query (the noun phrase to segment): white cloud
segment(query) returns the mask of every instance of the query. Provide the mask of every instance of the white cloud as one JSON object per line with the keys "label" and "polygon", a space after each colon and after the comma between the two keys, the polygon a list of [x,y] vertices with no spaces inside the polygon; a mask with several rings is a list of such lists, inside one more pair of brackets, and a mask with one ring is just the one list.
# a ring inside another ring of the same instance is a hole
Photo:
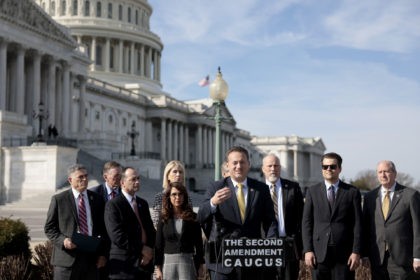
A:
{"label": "white cloud", "polygon": [[361,49],[402,52],[408,52],[420,49],[420,17],[418,16],[420,12],[420,2],[408,0],[398,1],[342,1],[340,7],[325,19],[325,26],[331,34],[333,44]]}
{"label": "white cloud", "polygon": [[416,167],[420,149],[418,142],[420,132],[417,128],[420,121],[420,67],[414,51],[418,51],[420,43],[420,2],[408,0],[394,1],[327,1],[323,2],[301,1],[259,1],[255,0],[239,1],[169,1],[151,0],[151,4],[154,8],[152,31],[161,36],[165,48],[162,58],[162,77],[165,90],[181,100],[208,97],[208,88],[199,88],[196,82],[209,73],[212,80],[219,64],[230,89],[227,103],[237,122],[238,127],[249,131],[254,135],[297,135],[307,137],[321,136],[329,151],[337,151],[343,155],[345,163],[343,173],[348,179],[361,170],[374,167],[380,159],[390,159],[395,161],[399,170],[410,174],[420,180]]}

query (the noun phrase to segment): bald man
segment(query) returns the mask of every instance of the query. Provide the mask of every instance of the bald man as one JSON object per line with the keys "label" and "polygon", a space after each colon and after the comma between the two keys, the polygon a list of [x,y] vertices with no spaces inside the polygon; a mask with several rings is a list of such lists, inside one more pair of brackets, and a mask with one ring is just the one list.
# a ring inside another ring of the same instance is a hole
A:
{"label": "bald man", "polygon": [[294,280],[298,279],[299,271],[299,259],[303,256],[301,255],[302,249],[301,225],[304,201],[301,189],[298,183],[287,180],[280,177],[281,167],[279,158],[273,154],[269,154],[263,158],[262,165],[262,171],[265,178],[265,182],[269,188],[275,210],[276,217],[278,224],[279,237],[288,237],[288,239],[292,241],[288,251],[289,254],[286,257],[286,266],[275,271],[268,272],[273,276],[277,274],[279,279]]}

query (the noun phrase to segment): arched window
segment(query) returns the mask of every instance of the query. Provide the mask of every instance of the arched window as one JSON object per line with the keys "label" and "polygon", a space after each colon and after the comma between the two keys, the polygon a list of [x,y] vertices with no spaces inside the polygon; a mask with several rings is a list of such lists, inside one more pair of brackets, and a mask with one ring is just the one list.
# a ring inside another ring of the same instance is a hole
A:
{"label": "arched window", "polygon": [[61,15],[65,15],[66,11],[66,2],[67,1],[63,0],[61,6]]}
{"label": "arched window", "polygon": [[113,8],[112,3],[108,3],[108,18],[111,19],[112,19],[113,15]]}
{"label": "arched window", "polygon": [[84,16],[89,16],[90,14],[90,1],[85,1],[85,5]]}
{"label": "arched window", "polygon": [[73,2],[73,9],[72,14],[73,16],[77,16],[78,6],[78,2],[79,1],[75,0]]}
{"label": "arched window", "polygon": [[139,23],[139,16],[138,18],[139,14],[137,9],[135,12],[135,24],[138,25]]}
{"label": "arched window", "polygon": [[118,13],[119,11],[118,18],[121,22],[122,21],[123,15],[123,9],[122,5],[119,5],[119,9]]}
{"label": "arched window", "polygon": [[96,10],[96,17],[101,17],[101,14],[102,10],[101,12],[102,7],[101,6],[101,2],[98,1],[96,7],[97,5]]}

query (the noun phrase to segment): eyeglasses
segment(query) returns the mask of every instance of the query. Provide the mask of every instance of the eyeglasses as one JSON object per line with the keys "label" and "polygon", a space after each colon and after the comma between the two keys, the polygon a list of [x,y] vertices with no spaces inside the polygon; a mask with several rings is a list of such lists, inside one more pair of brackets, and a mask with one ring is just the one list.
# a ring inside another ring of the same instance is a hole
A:
{"label": "eyeglasses", "polygon": [[335,170],[337,169],[337,165],[335,164],[331,164],[333,165],[322,165],[322,169],[325,170],[332,169],[330,170]]}
{"label": "eyeglasses", "polygon": [[170,196],[173,197],[182,197],[183,195],[184,194],[179,192],[177,193],[171,193]]}

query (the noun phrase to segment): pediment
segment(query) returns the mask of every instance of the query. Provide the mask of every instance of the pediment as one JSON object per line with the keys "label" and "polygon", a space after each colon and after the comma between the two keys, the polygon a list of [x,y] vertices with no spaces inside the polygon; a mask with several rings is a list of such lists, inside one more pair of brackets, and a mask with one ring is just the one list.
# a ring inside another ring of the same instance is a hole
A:
{"label": "pediment", "polygon": [[[230,112],[225,103],[223,101],[221,104],[221,113],[220,111],[223,120],[226,122],[234,124],[236,124],[236,122],[233,116]],[[211,107],[204,111],[204,114],[211,116],[215,116],[216,107],[217,106],[213,103]]]}
{"label": "pediment", "polygon": [[28,0],[0,0],[0,16],[2,19],[10,22],[28,30],[39,34],[44,37],[54,40],[66,45],[72,49],[76,48],[77,44],[70,34],[67,28],[59,24],[55,21],[39,6],[34,1]]}

